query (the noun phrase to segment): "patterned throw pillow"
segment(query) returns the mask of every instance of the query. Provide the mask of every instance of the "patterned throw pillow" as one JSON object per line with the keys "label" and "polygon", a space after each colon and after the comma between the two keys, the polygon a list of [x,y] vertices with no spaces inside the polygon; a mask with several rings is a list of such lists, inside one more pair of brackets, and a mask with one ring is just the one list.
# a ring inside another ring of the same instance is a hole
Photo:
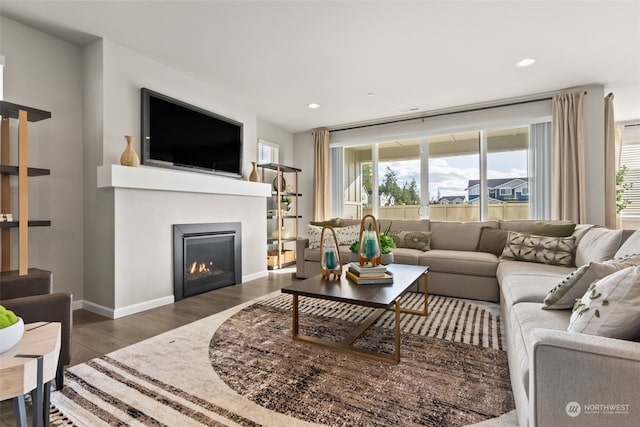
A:
{"label": "patterned throw pillow", "polygon": [[640,264],[640,255],[633,255],[628,257],[601,262],[593,262],[581,266],[566,277],[556,286],[550,290],[544,301],[543,309],[567,309],[572,307],[577,299],[583,296],[589,286],[594,282],[623,269]]}
{"label": "patterned throw pillow", "polygon": [[389,234],[397,248],[409,248],[424,251],[429,251],[430,249],[432,232],[408,231],[390,231]]}
{"label": "patterned throw pillow", "polygon": [[581,299],[576,301],[567,331],[622,339],[633,339],[640,336],[640,265],[619,271],[591,284],[587,291]]}
{"label": "patterned throw pillow", "polygon": [[575,237],[558,238],[526,234],[510,231],[507,237],[507,242],[501,256],[502,259],[531,262],[562,266],[572,266],[576,247]]}
{"label": "patterned throw pillow", "polygon": [[[339,245],[349,245],[358,240],[360,227],[359,225],[350,225],[352,226],[340,227],[335,227],[334,230]],[[307,236],[309,240],[309,249],[315,249],[320,247],[320,240],[322,229],[324,227],[309,224],[307,227]]]}

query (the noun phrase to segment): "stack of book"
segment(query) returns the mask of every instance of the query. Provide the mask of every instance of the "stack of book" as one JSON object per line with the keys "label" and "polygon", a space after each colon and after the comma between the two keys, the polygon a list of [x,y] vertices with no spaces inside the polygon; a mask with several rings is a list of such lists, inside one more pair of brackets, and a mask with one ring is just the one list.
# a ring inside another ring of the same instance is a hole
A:
{"label": "stack of book", "polygon": [[364,285],[373,284],[389,284],[393,283],[393,275],[387,270],[385,266],[381,265],[373,267],[361,266],[356,262],[352,262],[348,266],[345,276],[355,283]]}

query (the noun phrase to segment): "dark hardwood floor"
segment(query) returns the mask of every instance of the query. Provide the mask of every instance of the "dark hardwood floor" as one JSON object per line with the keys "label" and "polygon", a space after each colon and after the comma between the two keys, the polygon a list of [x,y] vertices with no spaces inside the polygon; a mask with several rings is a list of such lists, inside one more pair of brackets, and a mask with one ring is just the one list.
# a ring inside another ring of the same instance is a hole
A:
{"label": "dark hardwood floor", "polygon": [[[278,290],[294,281],[294,267],[270,272],[267,277],[236,285],[230,286],[187,298],[178,302],[117,319],[106,318],[82,309],[73,311],[72,359],[71,365],[76,365],[170,330],[222,311],[242,303]],[[0,427],[16,426],[12,400],[0,402]],[[28,407],[27,412],[28,423],[31,424],[31,413]]]}
{"label": "dark hardwood floor", "polygon": [[294,269],[289,268],[269,272],[268,276],[248,282],[219,289],[184,299],[175,303],[116,319],[109,319],[82,309],[73,312],[72,359],[71,365],[75,365],[184,325],[227,309],[239,304],[280,289],[294,281],[293,275]]}

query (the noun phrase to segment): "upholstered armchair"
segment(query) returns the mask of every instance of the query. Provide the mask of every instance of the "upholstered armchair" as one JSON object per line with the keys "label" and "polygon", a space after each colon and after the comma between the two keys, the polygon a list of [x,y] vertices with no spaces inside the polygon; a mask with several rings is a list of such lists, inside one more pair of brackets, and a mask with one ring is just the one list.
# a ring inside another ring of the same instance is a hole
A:
{"label": "upholstered armchair", "polygon": [[63,366],[70,364],[71,356],[72,310],[71,308],[72,296],[70,292],[60,292],[52,293],[52,274],[48,271],[37,269],[28,269],[28,275],[20,276],[14,271],[0,273],[0,304],[10,310],[23,319],[25,324],[40,321],[61,322],[61,347],[56,378],[56,389],[61,389],[63,384]]}

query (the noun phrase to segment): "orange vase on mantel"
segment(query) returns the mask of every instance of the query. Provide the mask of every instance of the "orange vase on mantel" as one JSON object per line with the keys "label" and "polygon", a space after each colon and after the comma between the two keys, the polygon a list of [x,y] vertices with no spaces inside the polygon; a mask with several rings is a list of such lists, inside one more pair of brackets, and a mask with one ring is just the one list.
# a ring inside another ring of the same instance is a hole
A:
{"label": "orange vase on mantel", "polygon": [[136,167],[140,165],[140,160],[132,145],[135,139],[135,137],[128,135],[124,135],[127,142],[127,146],[121,157],[120,161],[121,165],[125,166],[129,166]]}
{"label": "orange vase on mantel", "polygon": [[257,162],[251,162],[252,166],[252,170],[249,177],[249,181],[254,182],[261,182],[260,177],[257,170]]}

